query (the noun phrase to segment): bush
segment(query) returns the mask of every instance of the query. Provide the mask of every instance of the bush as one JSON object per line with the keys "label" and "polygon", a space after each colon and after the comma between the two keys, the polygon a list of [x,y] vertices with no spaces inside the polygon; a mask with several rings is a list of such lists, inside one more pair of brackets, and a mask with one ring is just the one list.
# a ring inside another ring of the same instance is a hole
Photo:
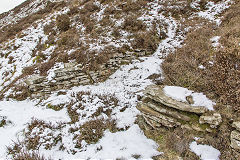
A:
{"label": "bush", "polygon": [[57,28],[61,31],[65,32],[65,31],[69,30],[71,22],[70,23],[70,19],[68,15],[64,14],[60,15],[59,15],[56,20]]}
{"label": "bush", "polygon": [[79,13],[79,8],[77,7],[74,7],[70,8],[70,9],[67,14],[70,16],[71,16],[75,15]]}
{"label": "bush", "polygon": [[[37,152],[33,152],[21,151],[20,154],[19,154],[15,157],[14,158],[14,159],[19,160],[47,160],[47,159],[43,157],[45,156],[42,156],[38,153]],[[49,158],[48,160],[50,160]]]}
{"label": "bush", "polygon": [[151,53],[152,53],[157,49],[160,39],[160,37],[158,37],[157,33],[153,31],[151,31],[147,32],[138,34],[135,35],[134,40],[133,42],[132,40],[132,47],[135,49],[142,49],[147,51]]}
{"label": "bush", "polygon": [[60,35],[60,39],[57,41],[58,47],[70,48],[77,47],[75,46],[79,47],[81,46],[81,42],[79,40],[79,36],[75,33],[78,31],[74,30],[69,30],[65,32]]}
{"label": "bush", "polygon": [[40,72],[40,75],[46,76],[47,75],[47,71],[51,69],[54,65],[55,63],[55,59],[52,59],[47,62],[39,64],[39,67],[38,68]]}
{"label": "bush", "polygon": [[28,66],[30,67],[25,67],[22,72],[23,72],[24,75],[30,75],[34,74],[35,68],[35,66]]}
{"label": "bush", "polygon": [[142,22],[144,21],[138,20],[137,21],[137,17],[134,17],[130,16],[126,18],[123,25],[123,29],[129,31],[136,32],[141,30],[145,30],[146,29],[146,25]]}
{"label": "bush", "polygon": [[50,33],[54,33],[55,32],[53,28],[55,27],[55,24],[54,23],[50,23],[50,24],[45,25],[43,31],[44,29],[44,34],[49,35]]}
{"label": "bush", "polygon": [[95,5],[93,1],[89,1],[91,2],[86,3],[84,7],[84,9],[88,11],[89,12],[93,12],[99,9],[99,8],[96,4]]}
{"label": "bush", "polygon": [[93,144],[98,142],[98,140],[102,138],[105,130],[108,129],[111,131],[117,130],[115,124],[117,123],[113,120],[95,119],[97,120],[91,120],[83,124],[80,128],[80,133],[81,133],[78,138],[78,144],[81,144],[82,139],[83,140],[87,143],[89,144]]}
{"label": "bush", "polygon": [[83,49],[78,49],[80,50],[74,51],[74,52],[70,54],[70,59],[72,59],[76,60],[76,62],[80,64],[84,64],[87,63],[88,59],[87,55],[84,51],[84,46],[83,48],[82,46]]}

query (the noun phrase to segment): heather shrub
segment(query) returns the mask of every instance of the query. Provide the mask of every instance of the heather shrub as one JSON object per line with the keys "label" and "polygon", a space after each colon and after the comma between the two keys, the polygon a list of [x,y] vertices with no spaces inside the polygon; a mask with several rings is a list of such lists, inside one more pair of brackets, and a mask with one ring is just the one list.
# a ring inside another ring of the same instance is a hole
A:
{"label": "heather shrub", "polygon": [[56,20],[56,24],[58,29],[61,31],[65,32],[66,31],[70,28],[70,24],[71,24],[69,16],[65,14],[61,14],[63,15],[59,15]]}
{"label": "heather shrub", "polygon": [[53,67],[55,63],[55,59],[52,59],[47,62],[39,64],[39,67],[38,68],[40,72],[40,75],[45,75],[46,76],[47,75],[47,71]]}
{"label": "heather shrub", "polygon": [[[17,160],[47,160],[44,156],[41,155],[37,152],[30,152],[26,151],[22,151],[14,158]],[[47,159],[49,160],[51,159]]]}

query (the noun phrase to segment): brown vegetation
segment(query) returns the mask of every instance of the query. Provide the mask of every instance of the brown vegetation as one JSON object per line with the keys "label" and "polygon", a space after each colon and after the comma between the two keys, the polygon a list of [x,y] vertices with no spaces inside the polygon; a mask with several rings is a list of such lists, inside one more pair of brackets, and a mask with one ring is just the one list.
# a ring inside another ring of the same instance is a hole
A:
{"label": "brown vegetation", "polygon": [[70,28],[70,23],[71,25],[70,20],[70,19],[68,15],[64,14],[63,14],[61,15],[60,15],[57,17],[56,22],[57,28],[61,31],[65,32],[66,31]]}
{"label": "brown vegetation", "polygon": [[[235,5],[230,8],[224,15],[222,24],[217,28],[212,24],[206,24],[202,26],[202,28],[194,30],[187,34],[187,38],[184,45],[175,52],[168,55],[162,66],[165,78],[164,84],[169,85],[173,85],[185,87],[196,91],[203,92],[209,97],[216,100],[217,104],[214,108],[219,112],[220,112],[223,118],[223,123],[218,129],[216,133],[208,134],[204,134],[205,138],[204,144],[209,144],[220,150],[221,154],[221,159],[238,159],[237,156],[236,151],[230,147],[230,134],[232,130],[231,124],[233,120],[239,120],[240,106],[240,56],[239,43],[240,33],[239,18],[240,20],[239,11],[240,4],[238,0]],[[220,46],[216,47],[212,47],[212,42],[210,39],[214,36],[220,36]]]}
{"label": "brown vegetation", "polygon": [[[52,9],[62,6],[66,5],[65,4],[64,2],[59,2],[51,3],[53,2],[48,2],[45,8],[40,10],[37,12],[26,17],[22,19],[18,22],[16,24],[12,25],[11,24],[3,27],[0,31],[0,42],[2,42],[11,38],[16,35],[20,32],[28,27],[38,20],[42,18],[46,14],[51,13]],[[21,8],[21,6],[27,5],[30,1],[24,3],[23,4],[15,9],[15,12],[19,12],[17,10]]]}

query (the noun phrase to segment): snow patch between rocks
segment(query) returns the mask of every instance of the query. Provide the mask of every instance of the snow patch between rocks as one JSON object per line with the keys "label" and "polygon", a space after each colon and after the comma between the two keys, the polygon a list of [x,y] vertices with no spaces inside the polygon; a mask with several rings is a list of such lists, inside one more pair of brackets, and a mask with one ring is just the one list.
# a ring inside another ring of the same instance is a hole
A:
{"label": "snow patch between rocks", "polygon": [[190,145],[190,150],[195,153],[195,154],[201,158],[201,160],[219,160],[220,152],[220,151],[212,147],[213,146],[206,145],[196,144],[198,143],[194,141],[194,143],[193,141]]}

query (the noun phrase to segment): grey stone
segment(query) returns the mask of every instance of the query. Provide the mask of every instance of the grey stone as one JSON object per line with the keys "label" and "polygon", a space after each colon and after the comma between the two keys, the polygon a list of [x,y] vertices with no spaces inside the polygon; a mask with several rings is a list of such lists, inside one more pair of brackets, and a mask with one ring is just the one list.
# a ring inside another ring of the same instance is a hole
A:
{"label": "grey stone", "polygon": [[236,128],[239,132],[240,130],[240,122],[238,121],[234,122],[233,121],[232,127]]}
{"label": "grey stone", "polygon": [[147,103],[142,103],[138,105],[144,105],[160,113],[165,114],[169,116],[174,117],[174,118],[186,121],[190,121],[190,118],[188,116],[180,114],[179,112],[171,110],[172,109],[168,109],[163,107],[159,104],[159,105],[154,104],[154,103],[149,102]]}
{"label": "grey stone", "polygon": [[38,84],[43,82],[46,77],[44,76],[36,75],[32,75],[31,77],[25,80],[25,83],[28,85]]}
{"label": "grey stone", "polygon": [[82,80],[78,83],[81,85],[85,85],[90,84],[91,81],[88,79],[84,79],[86,80]]}
{"label": "grey stone", "polygon": [[78,63],[64,63],[64,68],[74,68],[77,64]]}
{"label": "grey stone", "polygon": [[231,139],[235,139],[240,141],[240,132],[236,130],[235,130],[231,132]]}
{"label": "grey stone", "polygon": [[169,107],[177,109],[182,111],[191,112],[199,114],[202,114],[206,112],[207,110],[207,109],[203,107],[197,106],[192,107],[192,106],[186,103],[175,100],[170,97],[166,96],[164,92],[163,91],[163,86],[160,87],[155,85],[150,85],[152,86],[147,87],[145,91],[144,90],[144,94],[157,102],[161,103]]}
{"label": "grey stone", "polygon": [[204,115],[200,116],[199,121],[200,124],[206,124],[204,123],[210,124],[211,129],[212,128],[215,128],[220,125],[221,121],[222,123],[222,118],[220,114],[218,113],[214,113],[211,115]]}
{"label": "grey stone", "polygon": [[240,132],[236,130],[235,130],[231,132],[231,146],[232,148],[240,150]]}
{"label": "grey stone", "polygon": [[171,117],[169,117],[165,115],[155,111],[154,110],[143,105],[139,105],[138,104],[137,109],[141,111],[147,119],[150,119],[167,127],[175,127],[180,125],[180,123],[175,119]]}

